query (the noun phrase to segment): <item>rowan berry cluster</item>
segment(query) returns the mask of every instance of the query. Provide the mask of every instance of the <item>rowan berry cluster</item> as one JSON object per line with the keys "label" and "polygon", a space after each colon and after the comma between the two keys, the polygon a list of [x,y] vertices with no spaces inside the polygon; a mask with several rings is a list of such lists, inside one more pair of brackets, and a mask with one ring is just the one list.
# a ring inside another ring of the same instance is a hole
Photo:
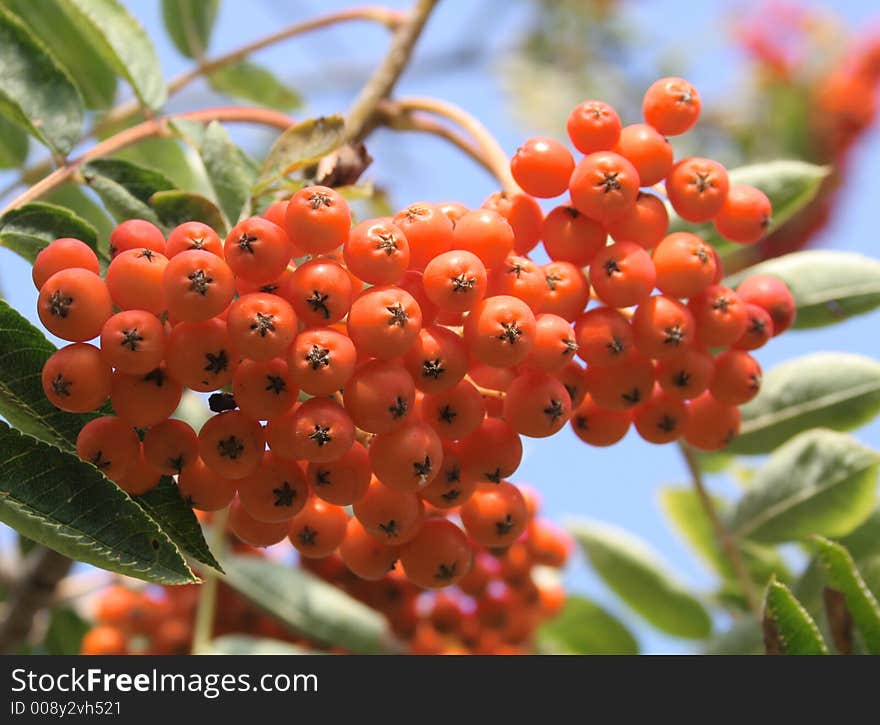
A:
{"label": "rowan berry cluster", "polygon": [[[45,395],[63,411],[96,411],[108,398],[116,415],[97,418],[81,429],[77,452],[133,496],[149,491],[165,475],[176,476],[181,493],[197,510],[214,511],[230,506],[229,527],[242,541],[258,547],[289,539],[305,559],[338,555],[361,579],[381,580],[398,559],[411,582],[427,589],[458,584],[471,572],[474,550],[511,548],[525,534],[529,519],[526,499],[510,479],[522,460],[521,436],[550,437],[571,420],[575,432],[587,443],[609,446],[633,425],[645,440],[663,444],[683,437],[698,448],[719,449],[739,431],[739,406],[759,392],[761,369],[748,353],[791,325],[795,309],[787,287],[776,278],[752,277],[735,291],[721,285],[722,266],[711,245],[690,232],[669,233],[664,191],[673,209],[687,222],[713,222],[719,233],[740,244],[758,241],[768,224],[771,203],[757,188],[730,185],[725,168],[708,158],[675,159],[665,136],[686,132],[699,118],[700,95],[682,79],[668,78],[655,83],[644,96],[645,123],[623,127],[614,109],[596,100],[580,104],[568,117],[568,136],[583,156],[577,163],[564,145],[551,139],[530,139],[512,157],[511,172],[524,193],[498,193],[473,211],[458,203],[415,203],[392,216],[352,223],[349,205],[336,189],[312,185],[235,226],[224,241],[207,225],[189,221],[165,236],[145,220],[126,221],[110,235],[112,260],[102,280],[96,256],[82,241],[59,239],[41,252],[34,267],[40,318],[50,332],[73,343],[54,354],[42,370]],[[197,432],[172,416],[185,387],[202,393],[222,390],[220,411]],[[572,199],[544,216],[537,200],[567,193]],[[541,265],[528,256],[541,240],[551,262]]]}

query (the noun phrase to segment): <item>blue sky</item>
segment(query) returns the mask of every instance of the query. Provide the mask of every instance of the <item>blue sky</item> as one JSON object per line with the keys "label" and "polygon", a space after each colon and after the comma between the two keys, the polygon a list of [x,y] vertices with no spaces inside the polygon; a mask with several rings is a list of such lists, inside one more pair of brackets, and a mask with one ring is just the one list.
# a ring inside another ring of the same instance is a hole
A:
{"label": "blue sky", "polygon": [[[631,432],[622,443],[610,449],[587,448],[567,428],[555,438],[526,442],[526,458],[515,479],[536,485],[544,499],[544,515],[557,520],[574,515],[604,520],[631,530],[649,542],[689,586],[706,591],[713,581],[666,524],[656,502],[659,486],[688,480],[675,446],[651,446]],[[470,3],[463,0],[444,0],[436,12],[418,48],[412,72],[401,79],[400,94],[431,95],[458,103],[482,120],[512,154],[521,141],[538,130],[521,125],[493,67],[529,18],[529,2]],[[359,69],[357,79],[368,73],[384,51],[388,34],[379,28],[358,24],[330,29],[262,52],[257,58],[285,78],[299,81],[309,104],[298,116],[345,111],[357,87],[340,76],[339,69]],[[401,206],[420,199],[439,201],[453,198],[475,207],[497,187],[491,178],[443,141],[399,136],[383,131],[371,138],[369,149],[376,161],[367,175],[389,189],[395,204]],[[707,2],[624,2],[627,14],[646,39],[646,47],[671,46],[683,37],[696,38],[700,58],[689,75],[710,102],[735,86],[735,64],[741,61],[724,32],[726,3],[715,0]],[[849,184],[841,197],[834,220],[822,235],[820,246],[877,255],[876,199],[880,198],[880,124],[864,137],[852,159]],[[258,0],[242,3],[224,2],[210,50],[214,53],[232,48],[290,22],[349,5],[339,0],[289,2]],[[757,354],[765,370],[786,359],[817,350],[846,350],[877,357],[880,352],[875,316],[867,315],[828,329],[787,334]],[[587,593],[617,613],[632,626],[646,652],[686,652],[689,644],[660,635],[644,626],[613,597],[577,557],[566,576],[573,589]],[[36,296],[26,264],[6,250],[0,250],[0,281],[5,297],[33,321]],[[189,66],[163,36],[157,1],[131,0],[127,3],[157,43],[166,76],[175,75]],[[443,70],[428,69],[423,61],[483,34],[489,50],[471,65]],[[878,13],[876,3],[834,2],[835,9],[851,27],[861,27]],[[197,85],[170,108],[207,106],[216,101],[203,86]],[[875,423],[856,433],[868,445],[880,445],[880,424]],[[247,145],[262,141],[257,132],[236,130],[236,137]],[[637,49],[631,64],[648,63],[653,56],[639,57]],[[560,117],[556,135],[564,140],[564,119]],[[321,89],[324,76],[334,80],[331,90]],[[733,489],[722,482],[713,482],[721,493]],[[390,6],[406,8],[410,3],[388,2]]]}

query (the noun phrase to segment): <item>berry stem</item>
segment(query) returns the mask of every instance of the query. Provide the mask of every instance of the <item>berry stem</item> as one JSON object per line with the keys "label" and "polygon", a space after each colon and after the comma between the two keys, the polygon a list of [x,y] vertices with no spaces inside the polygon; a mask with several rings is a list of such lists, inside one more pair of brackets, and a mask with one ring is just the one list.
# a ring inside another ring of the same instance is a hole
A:
{"label": "berry stem", "polygon": [[505,392],[503,391],[483,387],[475,383],[470,376],[466,375],[465,379],[472,384],[481,395],[486,398],[501,400],[505,399]]}
{"label": "berry stem", "polygon": [[719,546],[721,550],[727,558],[742,588],[743,595],[750,610],[759,621],[762,617],[762,607],[757,597],[754,583],[746,567],[740,551],[732,534],[723,523],[712,499],[705,487],[700,467],[692,449],[679,441],[679,446],[691,476],[694,488],[703,509],[711,523]]}
{"label": "berry stem", "polygon": [[294,121],[287,115],[267,109],[247,107],[217,107],[156,118],[126,129],[95,145],[80,156],[55,170],[22,193],[3,209],[0,215],[36,199],[53,190],[76,176],[79,167],[90,160],[110,155],[122,149],[148,138],[170,135],[169,122],[179,119],[208,123],[213,120],[238,123],[251,123],[269,126],[283,130],[289,127]]}

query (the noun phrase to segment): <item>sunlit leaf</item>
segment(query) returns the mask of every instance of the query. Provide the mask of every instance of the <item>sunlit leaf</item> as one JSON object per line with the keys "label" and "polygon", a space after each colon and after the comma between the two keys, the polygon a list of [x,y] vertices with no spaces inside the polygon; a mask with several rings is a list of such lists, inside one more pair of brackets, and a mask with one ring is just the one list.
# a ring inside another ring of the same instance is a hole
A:
{"label": "sunlit leaf", "polygon": [[827,647],[814,621],[785,585],[772,579],[767,588],[764,605],[764,638],[769,653],[797,655],[811,655],[828,654]]}
{"label": "sunlit leaf", "polygon": [[618,619],[594,602],[580,595],[568,595],[562,612],[542,625],[537,633],[538,645],[541,650],[557,654],[639,654],[638,643],[630,632]]}
{"label": "sunlit leaf", "polygon": [[219,0],[162,0],[162,16],[165,27],[175,46],[184,56],[199,60],[207,50],[219,7]]}
{"label": "sunlit leaf", "polygon": [[289,111],[302,105],[302,98],[292,89],[287,86],[269,70],[250,61],[244,60],[223,67],[209,75],[207,80],[214,90],[225,95],[282,111]]}
{"label": "sunlit leaf", "polygon": [[12,210],[0,217],[0,243],[31,262],[35,260],[39,251],[57,238],[70,237],[78,239],[87,244],[101,256],[102,252],[98,251],[96,231],[90,224],[65,207],[38,202],[34,202]]}

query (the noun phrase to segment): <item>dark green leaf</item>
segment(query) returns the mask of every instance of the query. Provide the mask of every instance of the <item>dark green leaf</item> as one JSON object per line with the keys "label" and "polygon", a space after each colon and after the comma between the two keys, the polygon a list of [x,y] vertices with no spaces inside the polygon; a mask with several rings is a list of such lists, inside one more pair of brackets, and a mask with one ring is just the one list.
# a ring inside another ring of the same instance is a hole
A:
{"label": "dark green leaf", "polygon": [[96,49],[110,66],[130,84],[135,94],[142,103],[152,109],[159,109],[165,102],[167,95],[158,56],[146,32],[139,23],[118,0],[59,0],[80,28],[91,36]]}
{"label": "dark green leaf", "polygon": [[32,35],[18,18],[0,7],[0,112],[26,129],[55,153],[65,157],[80,139],[83,128],[83,101],[77,89],[67,74],[49,53],[44,45]]}
{"label": "dark green leaf", "polygon": [[867,518],[875,506],[879,455],[850,436],[823,429],[816,429],[800,434],[776,450],[756,473],[752,486],[746,491],[733,512],[731,524],[735,536],[766,542],[783,542],[797,540],[813,534],[835,537],[847,534]]}
{"label": "dark green leaf", "polygon": [[208,76],[208,82],[215,91],[228,96],[282,111],[286,111],[299,107],[302,103],[302,99],[296,92],[289,88],[269,70],[250,61],[243,60],[236,63],[225,66]]}
{"label": "dark green leaf", "polygon": [[618,619],[594,602],[580,595],[568,595],[563,611],[557,616],[544,623],[540,628],[537,635],[540,650],[557,654],[639,654],[639,645],[629,630]]}
{"label": "dark green leaf", "polygon": [[96,230],[99,261],[109,264],[109,236],[113,229],[115,224],[101,205],[89,195],[85,186],[75,183],[67,183],[41,197],[42,201],[70,210],[87,222]]}
{"label": "dark green leaf", "polygon": [[227,573],[223,581],[259,607],[275,617],[294,632],[324,644],[339,646],[351,652],[363,654],[387,652],[393,647],[393,641],[386,619],[375,610],[350,597],[338,588],[301,569],[251,556],[235,556],[223,562]]}
{"label": "dark green leaf", "polygon": [[735,287],[748,277],[755,275],[771,275],[782,279],[792,292],[797,310],[794,327],[802,329],[815,328],[833,324],[870,311],[880,306],[880,261],[857,253],[827,250],[809,250],[794,253],[771,259],[744,270],[726,280],[725,284]]}
{"label": "dark green leaf", "polygon": [[338,115],[304,121],[294,125],[282,133],[272,146],[262,167],[253,191],[254,195],[258,195],[278,179],[314,163],[343,144],[344,138],[344,119]]}
{"label": "dark green leaf", "polygon": [[207,126],[201,146],[201,154],[221,207],[230,223],[236,224],[249,199],[250,191],[255,179],[255,171],[244,156],[242,151],[233,143],[224,128],[218,122],[213,122]]}
{"label": "dark green leaf", "polygon": [[122,150],[115,158],[122,158],[142,166],[160,169],[174,184],[176,188],[206,195],[212,194],[212,187],[197,152],[190,149],[177,138],[170,137],[146,139],[135,145]]}
{"label": "dark green leaf", "polygon": [[92,626],[90,622],[84,619],[74,610],[69,607],[64,606],[54,608],[51,612],[49,626],[42,646],[48,655],[79,655],[82,639]]}
{"label": "dark green leaf", "polygon": [[28,135],[22,128],[0,115],[0,168],[15,168],[21,166],[27,158],[28,150]]}
{"label": "dark green leaf", "polygon": [[4,4],[24,22],[32,33],[38,37],[67,71],[79,89],[87,106],[92,109],[104,109],[111,106],[116,95],[117,79],[114,71],[95,48],[94,35],[85,31],[72,20],[63,3],[57,0],[1,0]]}
{"label": "dark green leaf", "polygon": [[34,202],[12,210],[0,217],[0,243],[33,263],[40,250],[56,239],[63,237],[72,237],[84,242],[97,252],[97,235],[95,229],[87,222],[69,210],[59,206],[38,202]]}
{"label": "dark green leaf", "polygon": [[160,172],[122,159],[99,159],[84,165],[81,170],[84,177],[89,185],[101,198],[108,210],[119,223],[129,219],[143,219],[158,225],[159,220],[153,209],[149,205],[150,198],[157,192],[175,189],[173,182]]}
{"label": "dark green leaf", "polygon": [[162,529],[180,550],[202,563],[222,572],[222,568],[212,554],[205,540],[201,526],[192,509],[181,497],[177,485],[170,476],[162,476],[159,486],[144,494],[133,499],[145,509],[149,516],[159,523]]}
{"label": "dark green leaf", "polygon": [[3,475],[0,485],[0,520],[30,538],[74,559],[119,573],[163,584],[184,584],[198,581],[186,564],[178,549],[149,516],[120,489],[92,466],[61,450],[0,423],[0,465]]}
{"label": "dark green leaf", "polygon": [[46,360],[54,353],[56,348],[39,331],[5,301],[0,300],[0,413],[7,421],[21,430],[40,439],[68,450],[75,450],[76,437],[84,424],[95,416],[72,414],[60,411],[49,402],[43,391],[41,380],[41,370]]}
{"label": "dark green leaf", "polygon": [[277,640],[243,635],[225,635],[211,641],[206,651],[198,654],[225,655],[288,655],[321,654],[318,652]]}
{"label": "dark green leaf", "polygon": [[185,57],[196,59],[201,59],[208,48],[213,27],[219,8],[219,0],[162,0],[162,14],[165,27],[175,46]]}
{"label": "dark green leaf", "polygon": [[828,654],[828,650],[815,622],[786,586],[774,579],[768,585],[764,605],[764,634],[768,652],[796,655],[807,655]]}
{"label": "dark green leaf", "polygon": [[845,353],[815,353],[788,361],[770,370],[764,377],[759,395],[742,408],[742,424],[740,435],[732,441],[727,450],[732,453],[745,454],[768,453],[800,432],[817,427],[825,427],[840,431],[848,431],[859,427],[874,418],[880,411],[880,363],[863,356]]}
{"label": "dark green leaf", "polygon": [[595,569],[608,586],[631,608],[658,629],[679,637],[699,639],[709,636],[712,626],[711,619],[702,604],[693,596],[670,574],[666,565],[645,543],[628,532],[609,525],[590,521],[578,521],[568,528],[581,546]]}
{"label": "dark green leaf", "polygon": [[168,227],[174,227],[187,221],[200,221],[212,227],[222,238],[228,231],[223,214],[211,200],[201,195],[182,191],[173,190],[158,192],[151,197],[150,204],[157,214],[162,224]]}
{"label": "dark green leaf", "polygon": [[870,654],[880,654],[880,606],[862,577],[850,553],[838,543],[817,536],[813,538],[818,548],[818,558],[832,587],[842,593],[845,598],[847,608],[858,630],[867,649]]}

